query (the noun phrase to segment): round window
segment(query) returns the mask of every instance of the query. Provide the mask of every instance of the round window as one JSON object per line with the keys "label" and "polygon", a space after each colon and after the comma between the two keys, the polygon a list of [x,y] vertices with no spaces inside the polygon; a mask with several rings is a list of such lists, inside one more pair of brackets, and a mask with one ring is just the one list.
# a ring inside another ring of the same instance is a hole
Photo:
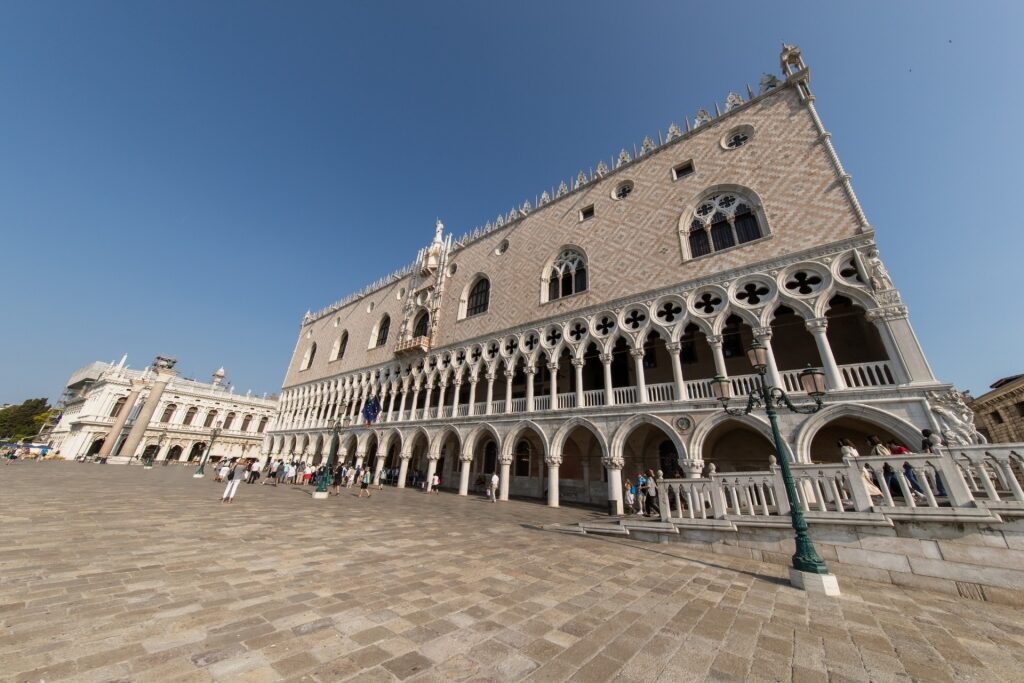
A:
{"label": "round window", "polygon": [[497,255],[502,255],[507,251],[509,247],[509,243],[507,239],[505,239],[495,248],[494,253]]}
{"label": "round window", "polygon": [[617,200],[621,200],[627,198],[632,192],[634,188],[634,183],[631,181],[626,181],[617,185],[612,196]]}
{"label": "round window", "polygon": [[450,277],[455,275],[458,269],[458,265],[455,263],[450,263],[447,268],[447,275]]}
{"label": "round window", "polygon": [[746,144],[754,136],[754,130],[752,126],[748,125],[742,125],[731,130],[725,135],[721,141],[723,148],[730,150],[738,149]]}

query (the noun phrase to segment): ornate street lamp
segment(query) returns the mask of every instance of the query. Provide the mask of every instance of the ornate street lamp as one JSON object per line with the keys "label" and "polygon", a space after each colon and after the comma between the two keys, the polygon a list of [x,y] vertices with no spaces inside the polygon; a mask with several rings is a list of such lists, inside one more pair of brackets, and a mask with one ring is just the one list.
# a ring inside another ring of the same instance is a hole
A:
{"label": "ornate street lamp", "polygon": [[778,455],[789,505],[792,524],[795,534],[795,553],[792,558],[791,581],[796,587],[832,595],[839,595],[838,583],[814,548],[793,480],[787,451],[778,427],[776,407],[784,406],[794,413],[808,414],[815,413],[823,407],[822,398],[826,392],[825,375],[820,369],[808,368],[799,374],[802,389],[814,400],[814,405],[799,407],[793,404],[785,391],[778,387],[768,387],[765,383],[765,377],[768,366],[768,349],[756,340],[747,351],[748,358],[758,375],[757,386],[749,392],[746,406],[742,409],[732,409],[728,407],[732,392],[730,380],[719,375],[712,380],[711,387],[715,398],[721,402],[724,410],[731,415],[737,416],[748,415],[756,408],[763,407],[769,419],[775,448]]}
{"label": "ornate street lamp", "polygon": [[334,463],[337,455],[338,447],[337,438],[343,422],[342,418],[336,418],[333,422],[331,436],[331,444],[326,465],[318,480],[317,488],[313,495],[313,499],[327,499],[329,495],[328,487],[333,474]]}
{"label": "ornate street lamp", "polygon": [[221,430],[222,421],[218,421],[213,428],[211,432],[210,444],[205,448],[198,468],[193,476],[195,478],[204,478],[204,469],[207,459],[211,452],[215,441]]}

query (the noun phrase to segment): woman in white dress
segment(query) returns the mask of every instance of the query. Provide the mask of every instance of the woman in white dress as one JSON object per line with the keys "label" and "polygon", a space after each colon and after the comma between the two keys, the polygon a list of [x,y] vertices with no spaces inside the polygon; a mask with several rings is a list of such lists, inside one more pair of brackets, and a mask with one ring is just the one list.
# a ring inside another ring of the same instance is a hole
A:
{"label": "woman in white dress", "polygon": [[[873,481],[871,472],[865,464],[862,468],[863,477],[869,495],[882,497],[882,492]],[[859,457],[859,453],[850,439],[844,438],[837,443],[840,447],[841,454],[844,459],[848,457],[853,458]]]}

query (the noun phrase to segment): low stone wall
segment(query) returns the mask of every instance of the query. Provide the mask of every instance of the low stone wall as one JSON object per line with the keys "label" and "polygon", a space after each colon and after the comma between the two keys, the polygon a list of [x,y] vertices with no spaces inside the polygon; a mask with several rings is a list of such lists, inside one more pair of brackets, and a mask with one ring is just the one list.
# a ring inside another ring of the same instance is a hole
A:
{"label": "low stone wall", "polygon": [[[840,525],[824,523],[812,523],[810,533],[818,551],[834,574],[943,592],[968,598],[1024,607],[1024,519],[1017,519],[991,526],[925,522],[894,522],[894,527]],[[790,527],[739,526],[738,530],[681,528],[676,535],[630,528],[630,536],[642,540],[682,543],[695,549],[788,566],[794,551],[793,532]]]}

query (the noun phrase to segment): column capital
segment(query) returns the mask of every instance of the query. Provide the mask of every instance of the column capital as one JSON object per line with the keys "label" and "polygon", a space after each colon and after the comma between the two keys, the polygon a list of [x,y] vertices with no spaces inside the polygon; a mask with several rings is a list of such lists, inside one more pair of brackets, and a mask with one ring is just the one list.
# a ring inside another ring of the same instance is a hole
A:
{"label": "column capital", "polygon": [[819,318],[814,318],[805,320],[805,327],[813,334],[820,334],[826,331],[828,324],[828,319],[824,317]]}
{"label": "column capital", "polygon": [[681,351],[681,342],[667,342],[665,345],[666,350],[671,353],[677,353]]}
{"label": "column capital", "polygon": [[489,382],[493,382],[497,375],[493,372],[488,372],[484,375],[488,381]]}
{"label": "column capital", "polygon": [[504,373],[505,377],[509,380],[513,379],[515,373],[514,370],[505,370]]}
{"label": "column capital", "polygon": [[577,358],[572,358],[571,363],[574,367],[581,368],[585,366],[585,359]]}
{"label": "column capital", "polygon": [[624,466],[624,458],[620,455],[609,455],[609,456],[602,458],[602,462],[606,468],[621,470]]}
{"label": "column capital", "polygon": [[760,340],[761,339],[770,340],[772,336],[773,332],[771,326],[765,327],[758,327],[752,328],[752,332],[754,336]]}
{"label": "column capital", "polygon": [[472,385],[476,385],[479,381],[479,377],[477,375],[473,374],[468,379],[469,383]]}
{"label": "column capital", "polygon": [[504,466],[511,465],[513,461],[513,455],[509,454],[500,453],[498,457],[499,463]]}
{"label": "column capital", "polygon": [[908,308],[904,305],[894,305],[873,309],[866,311],[865,317],[871,322],[888,321],[900,319],[904,319],[908,317]]}
{"label": "column capital", "polygon": [[602,364],[607,365],[611,364],[614,356],[610,353],[600,353],[599,357]]}
{"label": "column capital", "polygon": [[553,467],[557,467],[561,465],[563,461],[563,457],[562,454],[556,453],[549,453],[545,458],[545,463],[549,466]]}
{"label": "column capital", "polygon": [[557,370],[559,366],[557,362],[550,362],[546,364],[547,369],[551,371],[555,371]]}
{"label": "column capital", "polygon": [[532,375],[536,374],[537,370],[536,366],[532,365],[527,365],[525,368],[525,373],[529,375]]}
{"label": "column capital", "polygon": [[472,452],[464,452],[459,455],[460,462],[471,462],[473,458]]}
{"label": "column capital", "polygon": [[723,335],[707,335],[706,338],[709,344],[713,346],[721,346],[723,342]]}
{"label": "column capital", "polygon": [[630,349],[630,355],[635,359],[641,359],[645,356],[645,351],[642,347],[638,349]]}

